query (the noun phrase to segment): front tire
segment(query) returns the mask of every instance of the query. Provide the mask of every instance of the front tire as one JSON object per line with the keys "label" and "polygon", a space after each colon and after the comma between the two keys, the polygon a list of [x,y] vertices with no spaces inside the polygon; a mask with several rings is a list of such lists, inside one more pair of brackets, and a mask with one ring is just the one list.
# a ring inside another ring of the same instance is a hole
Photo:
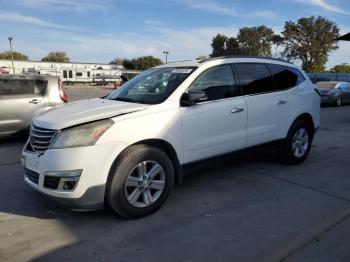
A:
{"label": "front tire", "polygon": [[144,145],[135,145],[127,149],[120,158],[115,163],[112,168],[107,184],[106,199],[111,208],[120,215],[126,218],[136,218],[146,216],[158,210],[168,197],[174,184],[174,169],[171,161],[168,156],[164,152],[157,148]]}
{"label": "front tire", "polygon": [[289,130],[288,134],[286,138],[283,142],[282,147],[280,151],[283,162],[287,164],[293,164],[291,165],[302,163],[308,156],[313,138],[313,130],[312,126],[309,122],[302,120],[296,120],[292,125]]}

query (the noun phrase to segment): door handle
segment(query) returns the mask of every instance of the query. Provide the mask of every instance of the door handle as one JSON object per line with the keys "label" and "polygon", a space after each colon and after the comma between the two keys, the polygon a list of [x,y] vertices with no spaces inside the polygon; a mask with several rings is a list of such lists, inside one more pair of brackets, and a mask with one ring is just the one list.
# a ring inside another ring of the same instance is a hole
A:
{"label": "door handle", "polygon": [[234,107],[231,111],[231,113],[237,113],[245,111],[244,110],[244,108],[242,108]]}
{"label": "door handle", "polygon": [[279,99],[277,103],[277,105],[282,105],[287,103],[288,102],[282,99]]}
{"label": "door handle", "polygon": [[33,99],[29,101],[29,103],[36,104],[40,103],[40,100],[36,99]]}

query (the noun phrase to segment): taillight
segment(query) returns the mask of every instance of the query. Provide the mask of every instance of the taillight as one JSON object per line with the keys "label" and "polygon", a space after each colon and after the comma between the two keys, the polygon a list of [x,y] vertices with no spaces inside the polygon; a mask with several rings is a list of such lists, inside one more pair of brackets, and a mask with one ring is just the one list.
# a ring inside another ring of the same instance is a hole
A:
{"label": "taillight", "polygon": [[63,83],[59,78],[58,82],[58,86],[61,100],[65,102],[66,104],[68,101],[68,97],[65,91],[63,85]]}

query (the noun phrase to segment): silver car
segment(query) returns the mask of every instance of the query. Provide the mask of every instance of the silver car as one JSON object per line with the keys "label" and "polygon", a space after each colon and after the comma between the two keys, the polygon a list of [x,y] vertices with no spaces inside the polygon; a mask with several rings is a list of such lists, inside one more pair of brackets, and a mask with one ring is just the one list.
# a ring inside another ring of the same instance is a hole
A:
{"label": "silver car", "polygon": [[25,130],[29,128],[32,118],[37,115],[49,109],[63,104],[67,102],[67,97],[61,81],[57,77],[34,75],[28,75],[24,76],[16,75],[2,75],[0,78],[0,137],[8,136]]}
{"label": "silver car", "polygon": [[316,88],[319,92],[321,96],[321,102],[322,104],[326,104],[335,105],[339,107],[346,103],[350,103],[350,84],[347,82],[337,82],[333,81],[335,82],[319,82],[315,84]]}

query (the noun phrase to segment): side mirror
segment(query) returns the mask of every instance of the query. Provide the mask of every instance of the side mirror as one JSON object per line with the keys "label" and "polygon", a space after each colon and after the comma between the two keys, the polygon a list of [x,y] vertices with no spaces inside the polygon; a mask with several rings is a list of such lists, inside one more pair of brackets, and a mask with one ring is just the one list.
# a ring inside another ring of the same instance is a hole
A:
{"label": "side mirror", "polygon": [[183,94],[180,101],[181,106],[191,106],[201,102],[204,102],[208,100],[206,93],[203,91],[199,91],[189,90],[188,92]]}

